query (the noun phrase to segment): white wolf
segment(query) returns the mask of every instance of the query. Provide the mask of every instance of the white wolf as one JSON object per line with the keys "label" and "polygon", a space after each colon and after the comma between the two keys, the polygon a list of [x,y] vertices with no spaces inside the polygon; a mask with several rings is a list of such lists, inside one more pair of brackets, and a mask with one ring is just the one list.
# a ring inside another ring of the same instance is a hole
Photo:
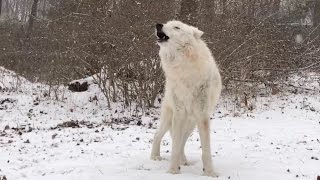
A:
{"label": "white wolf", "polygon": [[184,165],[188,164],[184,151],[184,147],[189,136],[196,126],[198,127],[201,142],[203,167],[203,175],[212,176],[217,176],[213,169],[210,144],[210,128],[209,117],[214,109],[219,98],[222,86],[221,79],[218,68],[210,51],[205,43],[201,38],[204,33],[197,28],[183,23],[179,21],[170,21],[165,24],[156,24],[156,32],[160,49],[159,53],[163,70],[164,70],[166,79],[164,100],[162,102],[160,127],[155,135],[152,148],[151,159],[156,160],[161,160],[160,153],[160,143],[165,133],[170,130],[172,141],[171,164],[168,172],[175,174],[180,172],[180,164]]}

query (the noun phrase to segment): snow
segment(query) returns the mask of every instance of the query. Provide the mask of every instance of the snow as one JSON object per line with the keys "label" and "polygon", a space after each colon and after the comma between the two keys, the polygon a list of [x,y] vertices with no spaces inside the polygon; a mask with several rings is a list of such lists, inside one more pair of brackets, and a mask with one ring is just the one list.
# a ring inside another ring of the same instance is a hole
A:
{"label": "snow", "polygon": [[[168,134],[164,137],[161,148],[161,155],[166,159],[161,161],[153,161],[149,159],[153,137],[158,123],[159,109],[153,109],[146,113],[124,108],[119,104],[113,104],[111,109],[108,109],[104,97],[95,84],[91,84],[87,92],[72,93],[64,87],[60,87],[60,99],[56,100],[44,95],[48,90],[48,86],[37,83],[32,83],[10,71],[0,68],[0,85],[4,90],[0,91],[0,101],[7,99],[13,101],[4,101],[0,106],[0,177],[6,176],[8,180],[52,180],[93,179],[97,180],[114,179],[118,180],[163,179],[203,180],[212,178],[202,176],[201,149],[198,134],[196,130],[189,139],[186,146],[186,154],[191,165],[182,167],[182,174],[174,175],[166,173],[169,165],[171,146],[171,140]],[[280,93],[272,96],[256,97],[254,111],[240,110],[236,116],[234,104],[226,94],[222,97],[214,117],[211,122],[211,130],[213,154],[213,160],[216,170],[220,176],[214,179],[257,180],[287,180],[298,179],[305,180],[316,179],[320,174],[320,115],[319,76],[312,74],[303,78],[296,76],[291,77],[292,85],[300,90],[290,93]],[[61,127],[61,123],[71,121],[78,123],[79,127]],[[126,123],[118,122],[125,119],[132,119]],[[307,93],[301,92],[303,87],[307,88]],[[19,91],[16,83],[19,78]],[[138,120],[142,125],[137,125]]]}

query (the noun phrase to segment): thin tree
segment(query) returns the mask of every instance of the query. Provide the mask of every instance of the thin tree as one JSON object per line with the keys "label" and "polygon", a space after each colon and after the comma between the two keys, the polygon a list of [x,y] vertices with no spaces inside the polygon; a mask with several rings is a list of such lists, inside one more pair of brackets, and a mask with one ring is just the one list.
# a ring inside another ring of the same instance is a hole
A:
{"label": "thin tree", "polygon": [[254,23],[254,19],[256,8],[255,10],[256,6],[256,0],[249,0],[248,3],[248,10],[247,14],[250,27],[251,25],[252,27]]}
{"label": "thin tree", "polygon": [[182,0],[180,8],[181,6],[180,12],[178,16],[179,19],[184,22],[191,25],[197,25],[198,21],[199,9],[200,6],[199,5],[200,1],[196,0]]}
{"label": "thin tree", "polygon": [[34,22],[35,19],[37,15],[37,11],[38,3],[39,0],[34,0],[32,6],[30,15],[29,20],[27,34],[27,36],[29,36],[33,28]]}
{"label": "thin tree", "polygon": [[320,25],[320,0],[315,0],[315,3],[313,11],[314,11],[313,14],[313,26],[316,27],[319,25]]}
{"label": "thin tree", "polygon": [[0,15],[1,17],[2,4],[2,0],[0,0]]}
{"label": "thin tree", "polygon": [[273,13],[276,13],[280,11],[281,0],[274,0],[273,5]]}
{"label": "thin tree", "polygon": [[216,16],[215,11],[216,11],[215,0],[205,0],[201,1],[201,19],[204,19],[205,24],[206,23],[213,20],[215,17]]}
{"label": "thin tree", "polygon": [[223,0],[221,1],[222,11],[222,15],[223,19],[225,19],[227,14],[227,0]]}

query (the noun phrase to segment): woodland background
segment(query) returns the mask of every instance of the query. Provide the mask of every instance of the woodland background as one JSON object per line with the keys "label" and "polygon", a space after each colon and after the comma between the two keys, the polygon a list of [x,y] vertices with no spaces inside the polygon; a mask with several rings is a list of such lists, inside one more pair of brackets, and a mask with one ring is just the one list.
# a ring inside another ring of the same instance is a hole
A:
{"label": "woodland background", "polygon": [[127,106],[134,102],[143,107],[152,107],[158,96],[163,90],[164,79],[159,60],[157,47],[154,34],[154,25],[159,22],[163,22],[173,19],[178,19],[198,27],[205,32],[203,37],[210,47],[221,70],[226,91],[235,87],[244,87],[246,83],[262,83],[267,87],[273,89],[278,85],[274,82],[284,82],[290,74],[311,71],[320,72],[320,0],[12,0],[11,0],[0,0],[0,66],[13,70],[32,81],[42,82],[54,87],[82,78],[97,74],[97,82],[104,91],[108,103],[121,101]]}

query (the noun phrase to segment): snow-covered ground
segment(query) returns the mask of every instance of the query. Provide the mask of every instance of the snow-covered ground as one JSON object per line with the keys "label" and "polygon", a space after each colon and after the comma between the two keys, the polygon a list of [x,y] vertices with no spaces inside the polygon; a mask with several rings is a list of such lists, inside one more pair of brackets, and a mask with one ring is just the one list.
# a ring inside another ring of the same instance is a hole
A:
{"label": "snow-covered ground", "polygon": [[[201,150],[198,133],[195,131],[189,139],[186,148],[186,155],[192,165],[182,168],[182,173],[177,175],[166,174],[169,164],[171,145],[170,135],[166,135],[163,141],[161,152],[165,160],[161,161],[151,161],[149,157],[153,135],[156,130],[159,110],[153,109],[146,113],[125,109],[119,105],[114,105],[112,111],[108,109],[102,95],[95,85],[91,85],[87,92],[73,93],[63,88],[60,89],[60,102],[46,96],[47,89],[45,85],[30,82],[10,71],[0,68],[0,114],[0,180],[4,175],[9,180],[20,180],[24,179],[33,180],[41,179],[48,180],[67,180],[78,179],[87,180],[91,179],[98,180],[112,179],[116,180],[179,179],[212,179],[202,176]],[[315,180],[320,174],[320,115],[319,76],[312,76],[301,84],[301,80],[297,75],[291,83],[292,93],[281,93],[271,96],[255,98],[253,111],[238,110],[227,96],[222,97],[211,125],[213,156],[215,168],[220,176],[214,179],[257,180],[289,180],[296,179]],[[118,122],[124,119],[131,119],[129,125]],[[302,89],[310,93],[301,93]]]}

